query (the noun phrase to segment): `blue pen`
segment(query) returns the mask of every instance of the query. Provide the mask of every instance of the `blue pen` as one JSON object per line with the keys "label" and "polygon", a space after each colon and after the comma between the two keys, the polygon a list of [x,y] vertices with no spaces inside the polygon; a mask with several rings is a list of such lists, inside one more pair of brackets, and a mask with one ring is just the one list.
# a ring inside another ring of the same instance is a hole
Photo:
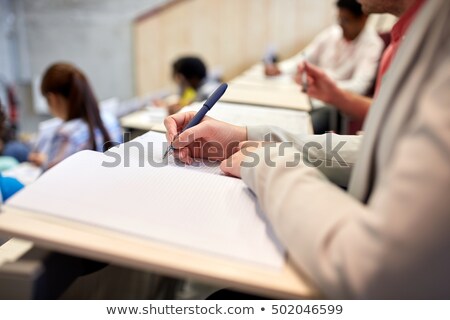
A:
{"label": "blue pen", "polygon": [[[216,103],[222,96],[225,92],[227,90],[228,86],[226,83],[222,83],[209,97],[206,101],[202,107],[191,120],[182,130],[180,134],[186,130],[200,123],[206,114]],[[169,152],[174,150],[172,143],[167,149],[163,157],[164,160],[169,153]]]}

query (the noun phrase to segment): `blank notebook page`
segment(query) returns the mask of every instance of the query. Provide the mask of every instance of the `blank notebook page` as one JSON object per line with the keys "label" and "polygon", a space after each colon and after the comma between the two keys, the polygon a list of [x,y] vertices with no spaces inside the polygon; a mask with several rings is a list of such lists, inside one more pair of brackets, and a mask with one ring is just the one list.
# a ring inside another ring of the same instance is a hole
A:
{"label": "blank notebook page", "polygon": [[193,167],[183,167],[176,164],[171,160],[167,166],[155,167],[145,161],[142,167],[139,159],[143,157],[135,143],[146,145],[154,141],[156,146],[151,148],[145,147],[146,152],[155,159],[161,160],[165,145],[160,144],[165,140],[163,134],[149,133],[133,141],[134,147],[127,150],[124,144],[109,151],[116,155],[115,159],[129,155],[129,165],[125,166],[123,161],[113,168],[106,167],[104,163],[111,163],[113,158],[104,154],[91,151],[82,151],[67,159],[47,172],[33,184],[21,191],[8,202],[8,206],[59,217],[193,249],[272,268],[281,268],[284,262],[284,252],[258,208],[255,197],[241,180],[222,175],[217,167],[203,164]]}

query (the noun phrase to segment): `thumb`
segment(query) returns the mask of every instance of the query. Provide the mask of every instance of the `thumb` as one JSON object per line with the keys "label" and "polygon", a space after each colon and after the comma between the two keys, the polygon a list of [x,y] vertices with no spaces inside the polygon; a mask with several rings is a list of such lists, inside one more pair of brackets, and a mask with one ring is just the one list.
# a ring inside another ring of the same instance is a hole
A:
{"label": "thumb", "polygon": [[305,70],[305,66],[306,62],[302,63],[299,63],[297,66],[297,74],[302,74]]}
{"label": "thumb", "polygon": [[318,67],[307,62],[305,62],[304,65],[305,70],[309,77],[315,78],[323,76],[324,73],[322,69]]}

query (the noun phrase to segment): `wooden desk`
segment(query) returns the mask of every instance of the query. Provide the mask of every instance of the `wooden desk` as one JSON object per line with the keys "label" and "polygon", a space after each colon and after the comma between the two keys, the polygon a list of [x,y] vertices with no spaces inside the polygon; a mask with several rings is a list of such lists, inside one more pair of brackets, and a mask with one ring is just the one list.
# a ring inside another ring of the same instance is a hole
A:
{"label": "wooden desk", "polygon": [[255,90],[264,89],[271,91],[277,91],[281,90],[299,92],[303,95],[303,93],[301,93],[300,86],[296,83],[291,75],[282,75],[271,77],[252,75],[241,75],[229,81],[229,85],[246,86],[251,87]]}
{"label": "wooden desk", "polygon": [[[258,115],[266,112],[267,108],[286,109],[309,112],[310,108],[308,97],[300,91],[299,86],[292,80],[291,76],[283,76],[268,78],[262,74],[251,72],[237,77],[230,81],[228,89],[220,101],[227,102],[230,104],[251,106]],[[132,129],[146,131],[152,130],[161,132],[165,131],[163,124],[164,117],[161,113],[162,109],[152,108],[152,110],[146,108],[132,113],[120,119],[121,126],[126,129]],[[238,124],[227,119],[234,116],[231,112],[236,112],[238,108],[230,109],[230,115],[228,117],[224,111],[217,119],[236,124]],[[259,121],[258,125],[266,124],[269,125],[280,125],[277,123],[272,123],[272,117],[267,117],[267,122]],[[263,107],[259,112],[255,107]],[[244,120],[240,125],[248,125]],[[215,113],[216,107],[211,111]],[[297,128],[292,132],[298,132]]]}
{"label": "wooden desk", "polygon": [[[221,121],[236,125],[243,126],[253,126],[264,125],[281,127],[295,134],[312,134],[313,132],[310,114],[306,112],[297,110],[273,108],[224,102],[219,101],[215,107],[207,115]],[[196,103],[182,109],[180,112],[197,111],[201,108],[201,103]],[[163,132],[167,131],[162,123],[151,127],[151,131]]]}
{"label": "wooden desk", "polygon": [[[290,263],[286,264],[281,272],[247,264],[231,261],[208,255],[125,235],[77,223],[15,210],[5,207],[4,213],[0,215],[0,230],[10,236],[15,236],[34,241],[37,246],[129,267],[157,272],[171,276],[195,279],[258,294],[282,298],[318,298],[318,293],[302,275],[295,271]],[[268,107],[290,109],[295,110],[279,110],[287,114],[294,112],[309,111],[308,101],[296,85],[280,83],[247,75],[247,77],[238,78],[230,83],[230,88],[221,100],[243,104],[256,105]],[[121,118],[121,126],[146,131],[161,127],[162,119],[153,116],[149,110],[143,109]],[[4,249],[13,248],[18,259],[34,245],[28,241],[13,240]],[[271,112],[272,108],[258,107],[260,113]],[[260,124],[274,124],[269,121]]]}
{"label": "wooden desk", "polygon": [[[14,262],[18,260],[26,253],[32,249],[33,245],[31,242],[18,239],[8,239],[5,243],[0,242],[0,273],[1,271],[1,267],[7,263]],[[42,172],[42,169],[33,165],[30,163],[24,162],[12,169],[4,171],[2,174],[3,176],[8,177],[16,178],[25,185],[31,184],[33,182],[39,177]]]}
{"label": "wooden desk", "polygon": [[0,246],[0,268],[7,263],[14,262],[19,259],[33,247],[33,243],[23,240],[14,238],[7,241],[7,242]]}
{"label": "wooden desk", "polygon": [[39,246],[61,252],[143,270],[147,270],[175,277],[186,277],[226,287],[278,298],[315,298],[319,296],[314,287],[288,263],[279,271],[237,261],[233,261],[212,255],[135,237],[120,233],[44,215],[21,211],[6,207],[0,218],[0,232],[6,234],[31,240]]}
{"label": "wooden desk", "polygon": [[[16,238],[12,238],[3,243],[0,240],[0,299],[27,299],[32,298],[35,291],[35,284],[40,275],[45,271],[42,269],[43,262],[38,258],[27,260],[23,258],[36,251],[33,243],[29,241]],[[12,169],[2,172],[4,176],[16,178],[26,185],[30,184],[38,178],[43,170],[27,162],[25,162]]]}
{"label": "wooden desk", "polygon": [[121,118],[120,121],[122,127],[127,129],[133,129],[147,131],[151,130],[153,126],[158,125],[163,123],[164,119],[167,115],[167,112],[160,107],[158,111],[156,108],[145,108],[140,110],[139,110]]}

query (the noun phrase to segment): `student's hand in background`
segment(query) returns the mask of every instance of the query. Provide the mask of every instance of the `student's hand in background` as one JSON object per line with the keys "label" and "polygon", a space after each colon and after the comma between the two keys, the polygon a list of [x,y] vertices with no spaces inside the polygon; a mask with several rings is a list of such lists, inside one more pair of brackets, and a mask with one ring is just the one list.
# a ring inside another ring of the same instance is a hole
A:
{"label": "student's hand in background", "polygon": [[281,74],[281,72],[277,66],[276,64],[265,64],[264,67],[265,75],[268,76],[277,76]]}
{"label": "student's hand in background", "polygon": [[28,161],[39,167],[43,166],[44,164],[47,160],[47,155],[43,153],[33,152],[31,152],[28,157]]}
{"label": "student's hand in background", "polygon": [[174,155],[183,162],[190,164],[195,159],[201,158],[216,161],[227,159],[237,150],[239,143],[247,139],[247,132],[246,128],[233,125],[213,119],[209,117],[205,117],[199,124],[185,131],[177,137],[177,135],[188,123],[195,115],[196,112],[189,112],[185,113],[180,113],[167,117],[164,122],[167,132],[166,136],[169,143],[172,143],[176,150]]}
{"label": "student's hand in background", "polygon": [[177,112],[184,106],[180,105],[180,97],[177,95],[171,95],[163,99],[155,99],[152,101],[152,105],[156,107],[165,108],[167,109],[169,115],[177,113]]}
{"label": "student's hand in background", "polygon": [[153,100],[152,101],[151,106],[163,108],[167,107],[167,104],[164,99],[155,99]]}
{"label": "student's hand in background", "polygon": [[306,93],[311,97],[322,101],[329,104],[333,104],[333,102],[340,93],[341,91],[337,86],[335,82],[320,68],[316,66],[312,65],[308,63],[303,63],[298,66],[297,73],[295,77],[296,82],[303,87],[303,73],[306,72],[308,81],[308,87]]}

